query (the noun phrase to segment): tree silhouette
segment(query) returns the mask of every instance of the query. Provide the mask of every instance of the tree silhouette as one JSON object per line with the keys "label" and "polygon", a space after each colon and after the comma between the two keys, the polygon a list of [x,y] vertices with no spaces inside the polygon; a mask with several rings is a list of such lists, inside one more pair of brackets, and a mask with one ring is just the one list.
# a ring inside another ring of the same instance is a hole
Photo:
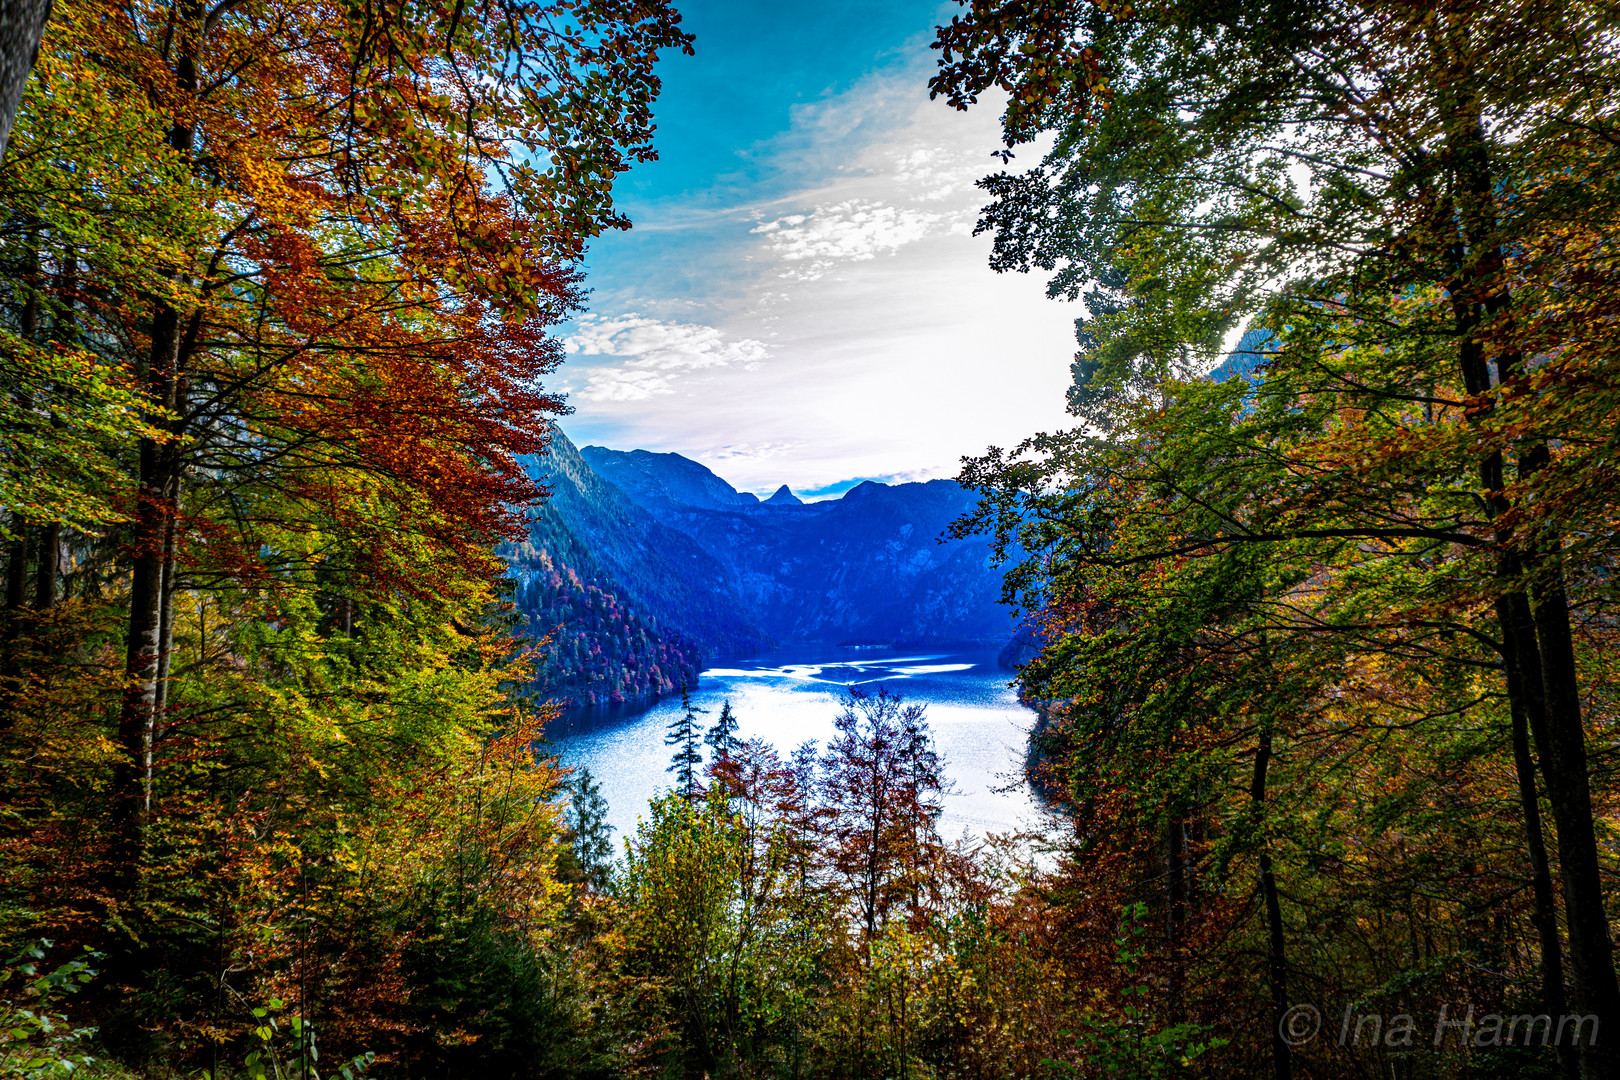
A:
{"label": "tree silhouette", "polygon": [[714,749],[716,760],[729,758],[735,751],[739,743],[736,736],[739,726],[728,699],[723,702],[721,710],[714,725],[710,727],[704,739],[705,743]]}
{"label": "tree silhouette", "polygon": [[689,686],[682,686],[682,713],[670,724],[665,737],[666,745],[677,748],[666,771],[675,773],[677,789],[687,801],[694,801],[699,795],[698,770],[703,760],[698,746],[701,738],[697,717],[707,711],[698,708],[691,702]]}

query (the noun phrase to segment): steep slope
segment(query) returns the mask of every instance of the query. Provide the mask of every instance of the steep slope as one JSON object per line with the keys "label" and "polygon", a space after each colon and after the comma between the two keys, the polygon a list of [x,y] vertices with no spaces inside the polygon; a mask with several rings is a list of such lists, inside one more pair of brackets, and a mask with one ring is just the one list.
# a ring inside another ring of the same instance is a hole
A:
{"label": "steep slope", "polygon": [[512,566],[516,600],[535,636],[552,636],[539,678],[541,693],[586,705],[657,696],[694,680],[707,656],[756,650],[769,641],[744,611],[729,571],[690,538],[666,526],[591,469],[559,431],[548,454],[530,461],[531,475],[549,485],[553,495],[533,515],[528,541],[503,551]]}
{"label": "steep slope", "polygon": [[517,581],[513,597],[525,616],[529,634],[545,641],[536,670],[536,688],[544,698],[562,700],[574,706],[616,704],[653,698],[694,683],[706,657],[704,648],[690,637],[636,611],[624,593],[602,578],[581,577],[579,569],[556,556],[550,546],[525,543],[510,553]]}

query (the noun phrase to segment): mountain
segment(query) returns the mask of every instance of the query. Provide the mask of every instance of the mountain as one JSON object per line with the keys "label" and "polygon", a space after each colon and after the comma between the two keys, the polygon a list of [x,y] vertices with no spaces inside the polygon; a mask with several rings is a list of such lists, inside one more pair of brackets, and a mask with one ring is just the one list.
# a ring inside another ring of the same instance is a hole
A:
{"label": "mountain", "polygon": [[587,447],[581,455],[601,476],[630,477],[624,493],[667,527],[688,537],[729,572],[732,588],[747,616],[769,635],[783,641],[845,643],[1006,642],[1014,627],[999,601],[1000,575],[989,567],[990,546],[982,540],[938,542],[949,524],[971,508],[975,497],[951,480],[889,485],[868,481],[835,500],[805,504],[784,485],[763,504],[748,500],[703,466],[677,455]]}
{"label": "mountain", "polygon": [[503,548],[514,584],[514,599],[533,636],[553,638],[544,651],[536,684],[540,693],[578,705],[597,705],[655,697],[694,682],[706,659],[719,654],[757,651],[771,641],[746,614],[728,570],[685,535],[663,525],[616,486],[596,474],[562,433],[556,432],[549,453],[529,460],[530,475],[550,487],[551,497],[533,514],[527,541]]}
{"label": "mountain", "polygon": [[701,464],[674,453],[659,454],[644,450],[614,451],[598,446],[586,446],[579,451],[580,458],[602,478],[613,484],[644,506],[688,506],[711,509],[728,509],[758,503],[757,497],[748,493],[740,493]]}
{"label": "mountain", "polygon": [[1244,333],[1235,347],[1208,375],[1212,381],[1219,382],[1234,378],[1243,378],[1251,383],[1256,382],[1260,376],[1260,369],[1271,357],[1271,353],[1280,345],[1276,336],[1272,331],[1261,328],[1251,328]]}
{"label": "mountain", "polygon": [[805,504],[784,484],[766,501],[737,490],[704,466],[678,454],[575,446],[558,431],[548,454],[530,461],[531,476],[551,488],[551,497],[534,513],[527,541],[502,549],[511,566],[515,599],[534,637],[548,637],[537,678],[539,692],[581,706],[654,698],[693,682],[708,658],[751,653],[781,642],[914,645],[968,641],[1005,643],[1014,628],[999,600],[1000,578],[989,566],[989,546],[981,540],[939,542],[950,523],[971,508],[973,496],[952,481],[888,485],[866,481],[836,500]]}
{"label": "mountain", "polygon": [[552,495],[542,507],[537,525],[546,537],[562,542],[564,535],[574,539],[621,591],[647,608],[653,616],[685,632],[705,647],[722,653],[757,649],[765,639],[742,608],[726,568],[683,534],[664,525],[615,484],[598,474],[559,430],[553,440],[549,454],[531,461],[531,475],[551,487]]}

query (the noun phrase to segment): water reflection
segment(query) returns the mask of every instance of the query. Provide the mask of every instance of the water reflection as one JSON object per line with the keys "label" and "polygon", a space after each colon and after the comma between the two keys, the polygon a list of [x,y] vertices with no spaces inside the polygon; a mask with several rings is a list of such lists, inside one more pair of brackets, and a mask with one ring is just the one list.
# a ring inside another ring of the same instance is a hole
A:
{"label": "water reflection", "polygon": [[[764,738],[785,755],[802,742],[826,743],[848,685],[872,692],[880,686],[927,707],[927,716],[955,789],[947,798],[940,831],[948,839],[1016,828],[1035,815],[1020,773],[1033,712],[1019,704],[991,650],[946,652],[806,648],[779,652],[744,661],[729,659],[703,673],[692,697],[711,723],[723,700],[730,700],[743,738]],[[568,765],[589,768],[608,800],[617,843],[633,828],[651,796],[669,785],[669,750],[663,742],[664,730],[681,709],[678,696],[647,706],[621,706],[578,711],[554,725],[548,734]]]}
{"label": "water reflection", "polygon": [[738,678],[778,678],[805,679],[845,686],[864,686],[870,684],[891,682],[916,676],[973,670],[975,665],[969,662],[947,663],[929,663],[947,658],[942,654],[853,662],[788,664],[776,667],[730,668],[711,668],[702,673],[706,677],[721,679]]}

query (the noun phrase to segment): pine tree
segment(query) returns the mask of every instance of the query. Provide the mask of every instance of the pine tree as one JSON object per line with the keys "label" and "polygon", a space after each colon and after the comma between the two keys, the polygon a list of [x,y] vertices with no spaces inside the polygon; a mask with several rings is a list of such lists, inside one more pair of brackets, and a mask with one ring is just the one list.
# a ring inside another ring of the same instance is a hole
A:
{"label": "pine tree", "polygon": [[611,875],[613,846],[610,835],[614,827],[607,823],[608,804],[588,769],[581,769],[571,786],[572,796],[568,823],[573,836],[573,852],[580,875],[593,891],[605,890]]}
{"label": "pine tree", "polygon": [[697,717],[707,711],[698,708],[691,702],[689,686],[682,685],[682,712],[669,726],[665,739],[666,745],[677,748],[666,771],[675,773],[678,790],[687,801],[695,801],[699,793],[698,767],[702,765],[702,755],[698,747],[700,737]]}
{"label": "pine tree", "polygon": [[716,762],[730,757],[738,745],[739,741],[736,736],[739,726],[727,698],[723,704],[715,724],[709,728],[704,741],[714,750]]}

